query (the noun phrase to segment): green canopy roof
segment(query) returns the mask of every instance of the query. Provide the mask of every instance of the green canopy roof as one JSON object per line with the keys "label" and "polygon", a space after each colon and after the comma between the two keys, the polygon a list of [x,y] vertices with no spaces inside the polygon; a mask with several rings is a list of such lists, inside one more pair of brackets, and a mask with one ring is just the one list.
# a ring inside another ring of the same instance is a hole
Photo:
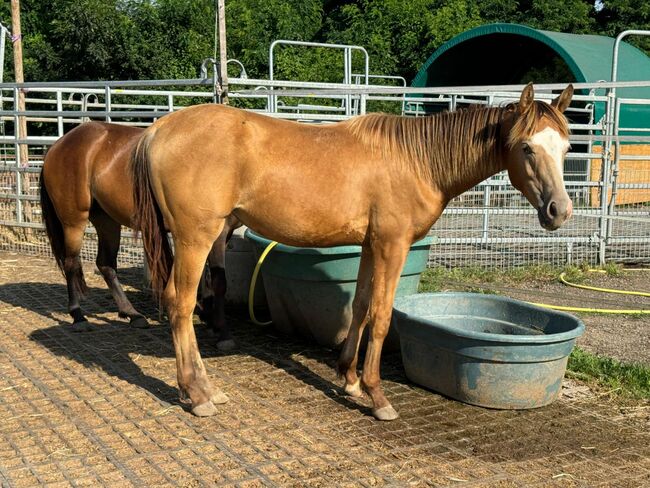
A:
{"label": "green canopy roof", "polygon": [[[453,38],[436,50],[424,64],[412,82],[412,86],[446,86],[512,84],[522,83],[525,76],[534,77],[534,73],[545,73],[546,82],[588,82],[611,81],[611,69],[615,39],[607,36],[571,34],[538,30],[522,25],[501,23],[484,25],[465,32]],[[624,42],[619,46],[618,81],[631,81],[650,80],[650,57],[631,45]],[[622,126],[649,127],[650,121],[648,106],[636,107],[628,105],[623,107],[621,117]],[[627,98],[650,98],[650,87],[618,89],[617,96]],[[597,112],[602,112],[602,107],[597,107]]]}

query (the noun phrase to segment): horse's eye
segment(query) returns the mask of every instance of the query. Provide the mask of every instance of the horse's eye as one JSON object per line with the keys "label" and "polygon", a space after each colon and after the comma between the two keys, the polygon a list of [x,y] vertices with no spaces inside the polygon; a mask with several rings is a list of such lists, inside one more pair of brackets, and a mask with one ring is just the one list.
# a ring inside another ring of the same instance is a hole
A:
{"label": "horse's eye", "polygon": [[524,143],[523,145],[523,149],[525,154],[530,155],[534,154],[534,152],[531,147],[527,144]]}

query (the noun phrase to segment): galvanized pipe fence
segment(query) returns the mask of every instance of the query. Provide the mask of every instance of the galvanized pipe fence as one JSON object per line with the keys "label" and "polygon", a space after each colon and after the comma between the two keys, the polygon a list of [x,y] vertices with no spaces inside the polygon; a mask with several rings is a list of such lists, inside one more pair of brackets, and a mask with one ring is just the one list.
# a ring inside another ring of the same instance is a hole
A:
{"label": "galvanized pipe fence", "polygon": [[[619,113],[623,106],[650,107],[650,100],[621,98],[615,89],[650,86],[650,81],[587,84],[575,84],[576,94],[567,114],[570,120],[572,148],[567,156],[565,167],[565,183],[574,203],[574,218],[560,230],[552,233],[544,231],[537,222],[536,212],[510,184],[506,173],[496,175],[455,199],[432,230],[439,240],[431,251],[431,263],[449,266],[477,266],[509,267],[530,264],[602,263],[607,261],[628,262],[650,262],[650,129],[638,127],[621,127]],[[215,94],[215,69],[210,79],[206,68],[201,78],[180,80],[0,84],[0,249],[48,255],[49,249],[42,227],[38,202],[38,180],[43,157],[48,147],[73,127],[88,120],[99,120],[141,126],[146,126],[165,114],[193,104],[213,102]],[[443,110],[451,110],[475,104],[498,105],[518,100],[523,86],[409,88],[396,77],[373,77],[367,72],[353,73],[351,60],[345,64],[344,83],[320,83],[267,79],[229,78],[231,105],[277,117],[312,123],[331,123],[371,111],[381,111],[416,117]],[[126,231],[120,258],[122,264],[141,265],[143,252]],[[550,101],[567,84],[536,85],[536,97]],[[94,260],[95,246],[90,227],[83,258]],[[28,125],[27,137],[20,139],[15,131],[20,117],[25,117]],[[26,98],[26,111],[17,111],[18,91],[24,91]],[[28,160],[20,161],[20,145],[28,146]],[[596,106],[605,107],[602,118],[596,119]],[[350,47],[343,46],[346,58]]]}

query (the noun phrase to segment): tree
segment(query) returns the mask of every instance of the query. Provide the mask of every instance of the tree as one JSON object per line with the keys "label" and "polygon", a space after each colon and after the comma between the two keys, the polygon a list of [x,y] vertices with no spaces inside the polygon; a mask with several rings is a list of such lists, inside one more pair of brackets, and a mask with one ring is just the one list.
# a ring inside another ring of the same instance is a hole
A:
{"label": "tree", "polygon": [[[650,3],[637,0],[602,0],[596,8],[594,0],[383,0],[227,0],[228,57],[242,60],[250,77],[266,77],[268,72],[268,52],[270,43],[277,39],[335,42],[360,45],[369,50],[372,74],[399,74],[410,80],[429,56],[445,42],[464,31],[482,24],[496,22],[521,23],[535,28],[575,33],[590,33],[614,36],[627,28],[650,29]],[[21,0],[22,12],[25,77],[29,81],[187,78],[196,76],[202,60],[213,55],[214,13],[216,0]],[[343,64],[342,53],[333,50],[301,49],[291,47],[276,50],[276,76],[280,78],[342,82]],[[9,25],[8,1],[0,4],[0,20]],[[650,38],[629,38],[650,53]],[[361,57],[353,58],[354,72],[362,72]],[[5,80],[12,80],[11,63],[7,63]]]}
{"label": "tree", "polygon": [[[236,57],[243,63],[251,77],[266,77],[268,72],[268,52],[271,42],[277,39],[283,39],[309,41],[317,39],[323,21],[323,6],[321,0],[232,0],[226,2],[226,10],[229,57]],[[309,63],[300,68],[289,59],[295,59],[295,51],[293,55],[285,53],[283,62],[278,61],[278,68],[287,70],[284,74],[288,78],[301,79],[311,78]],[[310,62],[317,61],[311,58]]]}
{"label": "tree", "polygon": [[371,57],[371,69],[374,74],[398,74],[410,79],[421,65],[433,51],[448,39],[468,29],[481,24],[480,12],[475,2],[463,0],[416,0],[405,2],[398,0],[361,0],[357,2],[344,4],[333,12],[327,22],[327,32],[325,37],[328,41],[362,45],[368,49]]}
{"label": "tree", "polygon": [[[604,35],[615,37],[625,30],[633,29],[644,30],[650,30],[650,3],[646,1],[634,0],[603,0],[601,9],[597,11],[595,18],[597,25],[597,30]],[[650,37],[630,36],[624,41],[633,44],[643,50],[650,56]]]}
{"label": "tree", "polygon": [[581,0],[521,0],[518,4],[518,11],[515,16],[517,23],[521,23],[537,29],[579,34],[588,33],[593,33],[595,9],[593,2]]}

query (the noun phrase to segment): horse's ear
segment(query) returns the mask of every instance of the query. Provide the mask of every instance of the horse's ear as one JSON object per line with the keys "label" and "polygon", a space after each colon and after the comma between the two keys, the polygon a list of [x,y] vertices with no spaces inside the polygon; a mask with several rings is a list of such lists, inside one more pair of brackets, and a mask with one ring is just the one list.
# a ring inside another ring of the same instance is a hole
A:
{"label": "horse's ear", "polygon": [[571,101],[574,91],[573,85],[569,84],[558,97],[554,99],[551,103],[551,105],[561,112],[564,112],[569,105]]}
{"label": "horse's ear", "polygon": [[526,113],[529,108],[531,107],[534,102],[534,92],[533,83],[529,82],[526,86],[522,92],[520,99],[519,106],[519,110],[521,114]]}

